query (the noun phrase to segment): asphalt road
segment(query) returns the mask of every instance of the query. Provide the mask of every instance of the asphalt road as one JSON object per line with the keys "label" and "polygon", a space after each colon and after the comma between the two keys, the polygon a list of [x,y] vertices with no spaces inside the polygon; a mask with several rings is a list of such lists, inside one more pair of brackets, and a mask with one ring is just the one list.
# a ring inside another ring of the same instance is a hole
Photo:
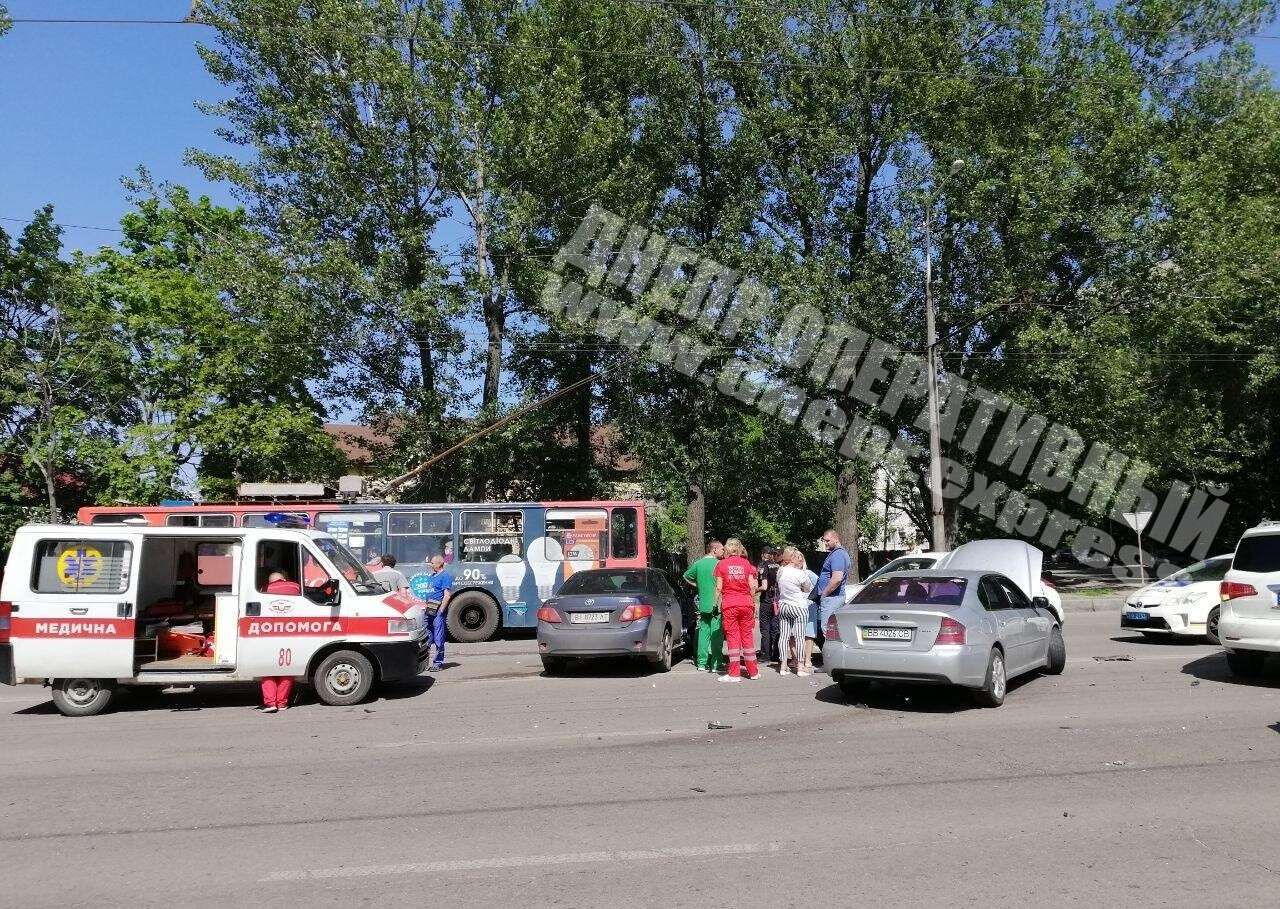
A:
{"label": "asphalt road", "polygon": [[260,715],[247,688],[123,701],[115,712],[89,719],[61,718],[38,687],[0,689],[0,906],[578,906],[927,906],[985,905],[1268,906],[1280,901],[1280,672],[1255,685],[1230,681],[1220,651],[1203,645],[1152,644],[1119,632],[1114,613],[1073,613],[1067,623],[1069,663],[1064,675],[1015,682],[1003,709],[973,709],[963,694],[929,691],[882,693],[865,705],[844,704],[826,678],[776,677],[728,687],[684,664],[658,677],[630,667],[589,667],[564,678],[542,678],[530,639],[457,649],[458,664],[436,678],[351,710],[305,704],[278,716]]}

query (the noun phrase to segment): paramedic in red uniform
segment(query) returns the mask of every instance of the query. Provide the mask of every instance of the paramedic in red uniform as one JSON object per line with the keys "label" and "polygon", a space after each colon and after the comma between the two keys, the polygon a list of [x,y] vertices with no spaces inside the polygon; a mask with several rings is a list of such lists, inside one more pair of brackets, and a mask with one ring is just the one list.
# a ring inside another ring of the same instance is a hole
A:
{"label": "paramedic in red uniform", "polygon": [[726,556],[717,565],[714,571],[717,591],[720,596],[722,619],[728,662],[727,673],[720,677],[719,681],[738,682],[741,676],[741,663],[745,662],[747,677],[756,680],[759,676],[754,640],[755,606],[754,597],[759,585],[757,569],[745,558],[746,550],[741,541],[734,538],[727,541],[724,548]]}
{"label": "paramedic in red uniform", "polygon": [[[288,709],[288,701],[292,686],[292,677],[264,677],[261,683],[264,713],[274,713],[279,710]],[[268,578],[264,593],[285,596],[301,596],[302,590],[298,583],[289,579],[283,572],[273,571]]]}

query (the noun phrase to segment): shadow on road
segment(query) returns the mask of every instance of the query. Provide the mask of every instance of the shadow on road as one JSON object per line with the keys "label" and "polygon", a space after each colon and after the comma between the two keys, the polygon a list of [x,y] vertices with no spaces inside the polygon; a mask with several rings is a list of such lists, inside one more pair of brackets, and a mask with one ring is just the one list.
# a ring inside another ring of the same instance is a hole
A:
{"label": "shadow on road", "polygon": [[[418,696],[427,692],[435,684],[436,680],[434,676],[419,676],[412,679],[391,683],[383,683],[378,690],[378,697],[373,699],[369,703],[381,700],[399,700]],[[459,665],[446,663],[446,667]]]}
{"label": "shadow on road", "polygon": [[1137,644],[1151,646],[1181,646],[1205,643],[1205,639],[1198,635],[1181,635],[1161,634],[1148,636],[1136,633],[1116,635],[1109,639],[1114,642],[1130,644]]}
{"label": "shadow on road", "polygon": [[1267,660],[1260,675],[1256,678],[1245,678],[1233,674],[1227,664],[1225,651],[1220,651],[1192,661],[1184,665],[1181,671],[1198,679],[1221,682],[1250,687],[1260,687],[1275,688],[1280,681],[1280,661],[1273,657]]}
{"label": "shadow on road", "polygon": [[[894,684],[871,682],[854,698],[846,697],[837,684],[828,685],[817,692],[816,699],[824,703],[857,707],[874,710],[888,710],[903,712],[947,714],[985,709],[976,703],[972,690],[953,686]],[[1020,688],[1039,675],[1033,671],[1009,682],[1006,699],[1014,697]]]}
{"label": "shadow on road", "polygon": [[[255,708],[261,705],[261,689],[257,683],[221,683],[169,690],[153,686],[131,687],[118,692],[107,709],[108,713],[127,713],[157,711],[182,712],[233,708],[244,709]],[[429,677],[420,677],[410,681],[385,684],[376,689],[376,696],[365,702],[366,706],[381,700],[396,700],[418,696],[430,689],[435,680]],[[291,709],[318,707],[328,709],[316,697],[311,686],[295,685]],[[14,715],[59,715],[51,699],[41,703],[14,711]]]}
{"label": "shadow on road", "polygon": [[[570,658],[560,671],[553,673],[542,672],[541,677],[587,677],[604,679],[609,678],[641,678],[656,674],[655,670],[642,658],[609,657],[611,658]],[[673,669],[679,662],[673,661]]]}

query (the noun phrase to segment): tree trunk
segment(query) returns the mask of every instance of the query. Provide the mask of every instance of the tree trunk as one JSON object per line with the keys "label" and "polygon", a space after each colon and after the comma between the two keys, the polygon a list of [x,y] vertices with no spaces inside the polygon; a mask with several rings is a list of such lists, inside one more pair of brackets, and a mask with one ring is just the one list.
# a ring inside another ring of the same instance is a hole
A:
{"label": "tree trunk", "polygon": [[[430,342],[421,336],[417,341],[419,364],[421,376],[422,406],[429,406],[429,402],[434,402],[436,394],[434,366]],[[420,328],[420,331],[425,331],[425,328]]]}
{"label": "tree trunk", "polygon": [[949,551],[955,548],[957,537],[959,516],[958,499],[944,499],[945,548]]}
{"label": "tree trunk", "polygon": [[482,397],[482,408],[488,409],[497,404],[499,394],[502,365],[502,348],[505,329],[505,311],[500,296],[487,292],[484,301],[484,319],[487,335],[486,363]]}
{"label": "tree trunk", "polygon": [[33,462],[41,472],[45,482],[49,523],[55,524],[60,523],[60,513],[56,499],[55,465],[52,458],[44,459],[32,458]]}
{"label": "tree trunk", "polygon": [[705,509],[706,505],[704,491],[700,482],[691,479],[688,484],[686,493],[687,515],[686,526],[687,530],[686,553],[688,565],[705,555]]}
{"label": "tree trunk", "polygon": [[502,346],[505,329],[505,309],[501,294],[495,285],[488,247],[486,181],[483,155],[480,149],[480,138],[477,134],[476,143],[475,199],[472,213],[476,242],[477,274],[479,278],[483,315],[487,336],[486,362],[481,405],[482,409],[488,410],[496,406],[499,394],[502,364]]}
{"label": "tree trunk", "polygon": [[853,582],[860,580],[860,571],[858,561],[860,548],[859,541],[859,486],[856,471],[856,463],[850,459],[841,459],[836,478],[835,511],[834,528],[850,555],[851,561],[850,577],[846,580]]}

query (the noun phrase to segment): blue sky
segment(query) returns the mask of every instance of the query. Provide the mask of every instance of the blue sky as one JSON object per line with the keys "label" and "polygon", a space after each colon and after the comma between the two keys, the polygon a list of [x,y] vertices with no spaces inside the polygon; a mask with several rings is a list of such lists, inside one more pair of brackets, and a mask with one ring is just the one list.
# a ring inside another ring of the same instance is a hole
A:
{"label": "blue sky", "polygon": [[[194,48],[198,38],[208,40],[211,30],[189,26],[55,25],[17,23],[0,44],[0,217],[28,218],[40,205],[53,202],[59,222],[111,227],[129,207],[120,179],[145,165],[157,180],[183,183],[224,203],[233,201],[225,187],[210,184],[181,162],[186,148],[230,149],[214,135],[215,121],[195,110],[194,101],[220,98],[223,90],[205,72]],[[182,19],[187,13],[188,0],[3,0],[13,17]],[[68,246],[93,249],[115,241],[113,233],[68,229],[63,236]],[[22,226],[8,220],[0,223],[11,234]]]}
{"label": "blue sky", "polygon": [[[233,201],[225,187],[209,184],[182,162],[185,149],[231,150],[214,135],[215,122],[195,110],[194,101],[219,99],[224,91],[206,73],[194,50],[197,40],[210,40],[211,31],[197,26],[56,25],[18,23],[0,42],[0,218],[28,219],[35,209],[50,201],[60,223],[113,227],[129,206],[120,179],[145,165],[157,180],[180,182],[225,204]],[[13,17],[182,19],[187,13],[189,0],[3,0]],[[114,241],[110,232],[68,228],[63,238],[69,247],[93,249]],[[1275,70],[1280,68],[1280,40],[1258,40],[1259,55]],[[0,224],[11,234],[22,225],[5,219]]]}

